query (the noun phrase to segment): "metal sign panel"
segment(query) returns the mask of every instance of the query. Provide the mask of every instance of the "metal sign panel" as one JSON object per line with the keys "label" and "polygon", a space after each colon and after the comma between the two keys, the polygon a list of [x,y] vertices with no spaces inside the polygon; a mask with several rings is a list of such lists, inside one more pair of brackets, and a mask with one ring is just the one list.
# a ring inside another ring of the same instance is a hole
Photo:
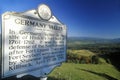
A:
{"label": "metal sign panel", "polygon": [[[33,71],[38,71],[39,69],[39,73],[41,70],[41,74],[42,76],[44,71],[44,74],[48,74],[54,67],[59,65],[66,60],[66,26],[62,24],[52,22],[48,21],[40,20],[36,18],[26,16],[15,13],[14,13],[9,12],[2,15],[2,78],[7,77],[15,75],[24,74],[22,73],[28,74]],[[48,71],[45,71],[46,70]]]}

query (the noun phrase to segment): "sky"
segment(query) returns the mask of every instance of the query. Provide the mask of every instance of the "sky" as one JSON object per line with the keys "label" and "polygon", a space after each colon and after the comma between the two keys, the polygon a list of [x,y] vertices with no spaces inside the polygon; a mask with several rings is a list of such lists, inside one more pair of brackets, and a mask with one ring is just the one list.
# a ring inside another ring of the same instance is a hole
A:
{"label": "sky", "polygon": [[[43,3],[48,5],[51,8],[53,15],[57,17],[60,21],[66,25],[67,25],[67,29],[68,37],[89,37],[106,38],[120,38],[120,0],[0,0],[0,15],[8,11],[20,12],[24,12],[29,10],[36,9],[37,11],[38,6]],[[1,24],[1,19],[0,21]],[[1,15],[0,17],[1,18]]]}

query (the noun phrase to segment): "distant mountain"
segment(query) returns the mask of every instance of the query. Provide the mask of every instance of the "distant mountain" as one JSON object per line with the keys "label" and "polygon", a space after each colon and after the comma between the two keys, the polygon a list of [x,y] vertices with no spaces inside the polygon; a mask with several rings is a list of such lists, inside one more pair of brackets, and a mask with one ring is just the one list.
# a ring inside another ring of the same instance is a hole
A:
{"label": "distant mountain", "polygon": [[85,37],[68,37],[68,43],[74,42],[78,43],[79,42],[82,44],[89,44],[102,43],[120,43],[120,38],[114,39],[109,39],[99,38]]}
{"label": "distant mountain", "polygon": [[120,43],[120,38],[115,38],[117,39],[112,39],[111,41],[116,43]]}
{"label": "distant mountain", "polygon": [[0,49],[2,45],[1,40],[2,42],[2,35],[0,33]]}

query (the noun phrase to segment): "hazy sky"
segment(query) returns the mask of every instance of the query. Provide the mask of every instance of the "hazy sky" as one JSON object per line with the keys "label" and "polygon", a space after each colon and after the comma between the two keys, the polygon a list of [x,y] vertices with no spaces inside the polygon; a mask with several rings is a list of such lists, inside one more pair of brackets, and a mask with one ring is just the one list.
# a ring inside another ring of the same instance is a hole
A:
{"label": "hazy sky", "polygon": [[8,11],[23,12],[28,10],[37,9],[38,5],[43,3],[48,5],[51,9],[54,15],[62,22],[67,25],[68,31],[68,36],[88,37],[92,37],[109,38],[120,38],[120,0],[0,0],[0,15],[5,12]]}

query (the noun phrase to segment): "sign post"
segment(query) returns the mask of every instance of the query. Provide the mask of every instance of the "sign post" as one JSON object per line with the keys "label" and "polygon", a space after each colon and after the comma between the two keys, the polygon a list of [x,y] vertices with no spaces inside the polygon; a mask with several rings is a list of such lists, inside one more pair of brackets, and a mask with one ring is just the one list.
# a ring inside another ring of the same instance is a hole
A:
{"label": "sign post", "polygon": [[41,78],[41,80],[46,80],[47,78],[46,76],[56,67],[61,65],[62,63],[62,62],[66,61],[66,36],[67,38],[66,31],[66,26],[59,21],[53,14],[52,16],[52,12],[48,6],[44,4],[41,4],[38,8],[38,10],[32,10],[25,12],[21,13],[11,12],[7,12],[2,15],[2,78],[11,77],[9,76],[17,75],[17,77],[21,77],[25,75],[32,75],[38,77],[43,77],[43,76],[46,78]]}

